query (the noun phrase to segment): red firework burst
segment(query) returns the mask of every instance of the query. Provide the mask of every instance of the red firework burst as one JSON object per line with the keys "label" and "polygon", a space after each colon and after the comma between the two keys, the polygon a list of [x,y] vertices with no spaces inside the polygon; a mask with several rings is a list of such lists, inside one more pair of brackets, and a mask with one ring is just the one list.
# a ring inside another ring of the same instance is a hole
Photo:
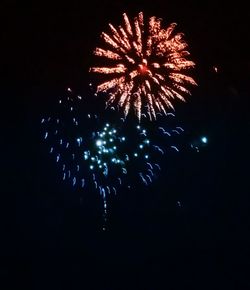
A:
{"label": "red firework burst", "polygon": [[127,15],[123,13],[124,25],[116,28],[111,24],[109,24],[111,32],[108,34],[103,32],[101,35],[105,43],[105,48],[95,48],[94,55],[107,59],[107,66],[91,67],[89,72],[105,75],[106,79],[97,86],[97,92],[107,92],[109,96],[106,103],[108,105],[115,104],[123,110],[126,117],[130,109],[134,108],[136,115],[140,121],[142,114],[146,114],[151,118],[156,119],[156,113],[159,112],[167,113],[167,109],[173,109],[173,99],[178,99],[185,101],[183,94],[191,94],[185,85],[197,85],[193,78],[187,75],[187,70],[195,66],[194,62],[187,59],[189,53],[186,49],[188,44],[183,40],[183,33],[174,34],[175,23],[170,24],[165,30],[161,26],[161,19],[154,16],[149,18],[148,22],[144,23],[143,14],[141,11],[131,24]]}

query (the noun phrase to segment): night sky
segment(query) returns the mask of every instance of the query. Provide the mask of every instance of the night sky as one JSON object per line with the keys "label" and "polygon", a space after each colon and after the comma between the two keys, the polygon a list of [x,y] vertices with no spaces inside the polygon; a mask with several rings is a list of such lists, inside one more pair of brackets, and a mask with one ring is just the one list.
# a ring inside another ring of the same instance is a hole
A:
{"label": "night sky", "polygon": [[[1,289],[105,289],[250,289],[249,274],[250,243],[249,152],[250,139],[249,96],[250,62],[249,9],[239,1],[232,3],[213,1],[193,1],[189,2],[156,0],[152,1],[104,0],[51,2],[35,1],[31,4],[15,0],[5,0],[0,3],[1,23],[1,58],[2,84],[0,88],[1,96],[2,137],[3,147],[1,159],[1,214],[1,255],[3,280]],[[172,22],[178,22],[177,30],[184,32],[193,59],[198,64],[193,74],[198,83],[187,103],[177,103],[178,119],[188,133],[188,142],[197,142],[203,136],[207,136],[209,142],[196,154],[189,152],[182,153],[169,160],[168,168],[149,189],[128,192],[123,191],[112,200],[107,231],[102,232],[101,201],[97,194],[75,190],[63,183],[41,137],[40,121],[44,114],[53,111],[53,103],[67,87],[71,87],[81,94],[86,94],[90,80],[88,69],[93,62],[92,51],[98,42],[100,33],[108,28],[108,23],[120,24],[123,11],[132,16],[143,10],[148,16],[155,15],[161,17],[166,26]],[[213,66],[218,67],[218,73],[214,73]]]}

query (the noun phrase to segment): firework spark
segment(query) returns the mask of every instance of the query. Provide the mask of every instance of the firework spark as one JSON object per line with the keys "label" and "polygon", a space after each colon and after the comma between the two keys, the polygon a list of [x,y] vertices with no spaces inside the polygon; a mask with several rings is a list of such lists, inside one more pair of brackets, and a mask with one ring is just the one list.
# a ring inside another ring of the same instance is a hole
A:
{"label": "firework spark", "polygon": [[116,28],[111,24],[109,24],[110,30],[109,34],[103,32],[101,36],[105,44],[105,48],[95,48],[94,55],[103,58],[107,61],[108,66],[98,66],[90,68],[90,72],[105,76],[103,80],[97,87],[97,93],[101,92],[108,93],[107,106],[114,104],[123,110],[125,117],[127,116],[131,108],[133,108],[138,119],[147,114],[151,120],[157,118],[157,112],[163,112],[165,115],[169,109],[173,109],[173,99],[178,99],[185,101],[183,94],[191,94],[185,85],[197,85],[194,79],[186,74],[187,70],[194,67],[195,63],[186,58],[190,53],[186,50],[187,44],[183,39],[183,33],[174,34],[175,22],[165,29],[161,27],[161,19],[152,16],[146,24],[142,11],[137,15],[132,23],[124,12],[123,16],[124,20],[124,25]]}

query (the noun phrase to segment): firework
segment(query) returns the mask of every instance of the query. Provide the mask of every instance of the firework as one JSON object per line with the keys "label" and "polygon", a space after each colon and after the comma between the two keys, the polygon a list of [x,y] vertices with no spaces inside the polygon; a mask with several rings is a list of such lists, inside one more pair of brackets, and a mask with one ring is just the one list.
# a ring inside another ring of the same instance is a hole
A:
{"label": "firework", "polygon": [[[59,112],[54,112],[52,116],[46,116],[41,121],[43,138],[48,145],[50,154],[52,155],[58,165],[63,180],[70,182],[74,187],[87,188],[94,187],[101,195],[105,199],[108,194],[116,194],[119,188],[130,188],[139,183],[146,185],[151,184],[155,178],[155,173],[158,173],[161,168],[160,161],[166,150],[164,143],[160,143],[152,142],[153,133],[141,124],[129,124],[120,118],[115,122],[109,122],[106,117],[101,117],[94,113],[82,112],[83,105],[87,105],[80,96],[76,96],[68,89],[67,95],[59,100],[58,104]],[[171,135],[163,127],[159,127],[156,134],[167,139]]]}
{"label": "firework", "polygon": [[170,24],[165,30],[161,25],[162,20],[154,16],[150,18],[148,22],[144,22],[144,16],[142,12],[131,22],[126,14],[123,14],[124,22],[123,26],[117,28],[110,24],[110,34],[102,32],[101,37],[104,42],[104,47],[95,49],[93,54],[99,57],[105,59],[105,66],[90,67],[90,72],[95,73],[100,75],[100,83],[97,87],[96,94],[101,92],[109,94],[106,104],[108,106],[112,104],[122,109],[126,118],[132,107],[139,121],[144,114],[149,116],[150,120],[157,118],[157,112],[167,113],[169,109],[173,109],[173,100],[178,99],[184,101],[183,94],[191,94],[186,85],[196,85],[194,79],[187,74],[187,70],[195,66],[194,62],[186,58],[190,53],[186,50],[187,44],[183,39],[183,33],[174,34],[175,23]]}

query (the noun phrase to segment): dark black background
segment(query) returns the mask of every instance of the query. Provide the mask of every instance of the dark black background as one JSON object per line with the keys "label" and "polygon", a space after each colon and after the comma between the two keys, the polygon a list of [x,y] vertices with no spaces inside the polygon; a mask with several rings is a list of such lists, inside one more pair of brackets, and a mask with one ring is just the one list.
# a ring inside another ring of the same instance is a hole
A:
{"label": "dark black background", "polygon": [[[1,248],[2,272],[4,276],[2,289],[24,288],[29,289],[183,289],[249,289],[249,182],[249,80],[250,76],[249,45],[249,12],[246,4],[236,1],[232,3],[215,1],[153,1],[64,1],[34,1],[30,3],[24,1],[6,0],[1,2],[1,69],[2,73],[1,98],[2,135],[3,147],[1,158],[1,203],[2,207]],[[92,61],[92,51],[98,41],[99,33],[106,29],[109,22],[119,24],[124,10],[132,17],[141,10],[148,15],[156,15],[163,18],[166,25],[173,21],[178,23],[178,30],[185,33],[193,59],[198,64],[194,75],[199,84],[187,104],[177,104],[178,117],[192,134],[194,139],[204,135],[208,136],[209,144],[198,154],[181,155],[171,162],[170,172],[165,172],[156,185],[144,192],[121,193],[113,203],[107,232],[101,231],[100,202],[97,196],[79,193],[62,183],[56,170],[41,141],[39,121],[44,112],[50,111],[51,102],[65,88],[69,86],[83,93],[89,82],[88,69]],[[216,75],[212,68],[215,64],[220,69]],[[176,204],[181,201],[181,208]]]}

